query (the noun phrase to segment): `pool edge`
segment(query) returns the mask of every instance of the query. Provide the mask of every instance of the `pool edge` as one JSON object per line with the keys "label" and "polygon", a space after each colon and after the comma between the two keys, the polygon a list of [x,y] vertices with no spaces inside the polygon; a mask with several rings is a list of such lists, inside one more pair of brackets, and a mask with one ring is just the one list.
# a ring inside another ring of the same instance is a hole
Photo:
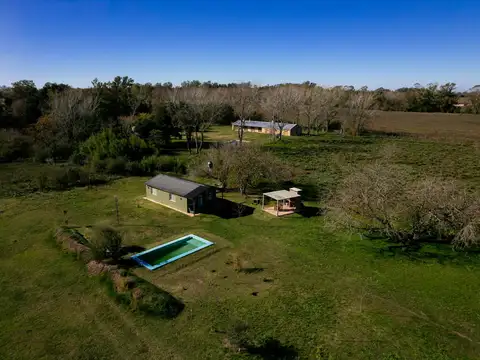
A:
{"label": "pool edge", "polygon": [[[179,259],[186,256],[199,251],[216,243],[212,242],[194,234],[189,234],[184,236],[166,243],[159,245],[149,249],[145,250],[130,257],[140,265],[146,268],[151,271],[155,270]],[[174,243],[182,241],[187,238],[193,238],[202,242],[204,244],[201,246],[176,256],[170,259],[166,260],[159,264],[153,266],[139,258],[142,255],[146,254]]]}

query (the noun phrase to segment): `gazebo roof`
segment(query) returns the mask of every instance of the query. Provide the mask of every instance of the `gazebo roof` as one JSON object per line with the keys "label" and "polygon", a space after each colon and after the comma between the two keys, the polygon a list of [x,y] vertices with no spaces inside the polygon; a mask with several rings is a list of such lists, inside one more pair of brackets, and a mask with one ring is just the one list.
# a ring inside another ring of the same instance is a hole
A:
{"label": "gazebo roof", "polygon": [[277,190],[279,191],[275,191],[262,194],[276,200],[283,200],[300,197],[300,196],[297,192],[285,190]]}

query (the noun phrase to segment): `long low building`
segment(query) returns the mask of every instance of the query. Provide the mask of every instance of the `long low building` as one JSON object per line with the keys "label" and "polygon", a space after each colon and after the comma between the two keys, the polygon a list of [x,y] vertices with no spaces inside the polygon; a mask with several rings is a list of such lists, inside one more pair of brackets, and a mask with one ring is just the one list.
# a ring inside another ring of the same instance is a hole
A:
{"label": "long low building", "polygon": [[[244,131],[271,134],[274,132],[278,134],[280,130],[278,124],[276,123],[260,121],[255,121],[247,120],[244,124]],[[286,123],[282,130],[282,136],[297,136],[301,135],[301,128],[298,124]],[[241,121],[237,120],[236,122],[232,123],[232,130],[238,129],[241,125]]]}

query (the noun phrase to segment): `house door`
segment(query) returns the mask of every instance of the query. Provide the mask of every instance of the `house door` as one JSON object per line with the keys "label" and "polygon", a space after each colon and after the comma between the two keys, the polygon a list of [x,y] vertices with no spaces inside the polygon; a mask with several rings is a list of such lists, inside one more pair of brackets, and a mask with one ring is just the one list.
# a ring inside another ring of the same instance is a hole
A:
{"label": "house door", "polygon": [[203,207],[203,195],[199,195],[198,200],[198,205],[199,209],[201,207]]}

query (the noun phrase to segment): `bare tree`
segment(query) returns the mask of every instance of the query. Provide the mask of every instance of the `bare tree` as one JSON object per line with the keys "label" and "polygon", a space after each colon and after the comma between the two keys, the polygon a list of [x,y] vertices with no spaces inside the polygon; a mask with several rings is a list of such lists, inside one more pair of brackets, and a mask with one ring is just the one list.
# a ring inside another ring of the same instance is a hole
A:
{"label": "bare tree", "polygon": [[[190,172],[197,176],[210,177],[216,180],[223,196],[225,191],[228,187],[231,180],[234,162],[235,158],[238,154],[236,145],[227,144],[219,147],[210,149],[202,153],[203,155],[196,160],[192,165]],[[208,165],[209,161],[211,164],[211,169]]]}
{"label": "bare tree", "polygon": [[343,89],[336,87],[332,88],[320,88],[318,91],[319,100],[320,112],[320,120],[317,127],[316,126],[317,131],[321,128],[323,131],[328,132],[332,123],[337,119],[341,105],[343,96]]}
{"label": "bare tree", "polygon": [[278,132],[279,139],[281,139],[284,129],[288,122],[289,115],[297,114],[301,99],[301,94],[300,90],[290,85],[285,86],[277,86],[268,90],[261,104],[265,112],[268,113],[271,119],[271,129],[272,135],[275,139]]}
{"label": "bare tree", "polygon": [[469,103],[468,105],[469,105],[467,109],[470,113],[475,114],[480,114],[480,91],[474,91],[476,92],[472,92],[467,95]]}
{"label": "bare tree", "polygon": [[342,122],[342,132],[349,132],[351,135],[356,136],[363,132],[366,128],[369,121],[373,118],[374,112],[373,108],[374,102],[374,94],[363,91],[351,93],[347,102],[347,113]]}
{"label": "bare tree", "polygon": [[314,126],[314,124],[318,123],[321,113],[321,109],[319,105],[319,89],[315,87],[310,86],[306,86],[301,94],[300,109],[300,117],[305,119],[304,127],[306,128],[306,134],[309,135]]}
{"label": "bare tree", "polygon": [[202,150],[204,142],[204,133],[209,130],[210,127],[216,123],[217,123],[222,113],[222,107],[225,103],[226,96],[226,92],[221,89],[217,89],[201,88],[203,92],[203,96],[200,97],[198,105],[198,109],[200,113],[198,119],[197,130],[197,134],[200,133],[200,139],[197,153]]}
{"label": "bare tree", "polygon": [[99,104],[99,99],[95,92],[89,92],[79,89],[70,89],[60,93],[56,94],[52,100],[50,117],[59,132],[59,136],[63,137],[64,141],[69,142],[77,142],[83,140],[87,137],[94,131],[95,123],[93,120]]}
{"label": "bare tree", "polygon": [[464,185],[456,181],[447,180],[436,178],[425,178],[419,181],[411,181],[408,174],[400,168],[381,160],[350,173],[341,183],[339,189],[330,201],[330,207],[333,220],[355,231],[383,236],[392,241],[400,243],[406,246],[418,246],[423,241],[436,241],[449,243],[456,247],[470,247],[480,244],[480,203],[475,193],[470,193]]}
{"label": "bare tree", "polygon": [[151,95],[152,95],[150,90],[147,86],[139,84],[133,84],[130,90],[130,93],[128,97],[128,102],[131,109],[131,115],[133,118],[136,114],[138,109],[143,103],[147,103],[151,99]]}
{"label": "bare tree", "polygon": [[221,111],[221,106],[224,100],[224,93],[220,90],[203,87],[188,87],[186,88],[175,88],[171,93],[171,101],[176,106],[174,119],[176,119],[177,125],[184,130],[187,138],[187,147],[189,143],[192,137],[195,143],[196,154],[202,150],[204,139],[204,133],[217,121]]}
{"label": "bare tree", "polygon": [[257,145],[253,144],[246,145],[233,147],[234,151],[232,163],[231,174],[232,183],[238,186],[240,193],[244,195],[247,194],[248,190],[258,185],[259,182],[263,180],[271,182],[275,182],[291,178],[291,171],[274,156]]}
{"label": "bare tree", "polygon": [[258,87],[251,87],[250,84],[242,84],[235,88],[229,89],[229,95],[226,100],[233,108],[237,117],[238,117],[240,125],[238,127],[238,137],[240,144],[243,142],[245,122],[254,114],[258,107],[260,102],[260,92]]}

